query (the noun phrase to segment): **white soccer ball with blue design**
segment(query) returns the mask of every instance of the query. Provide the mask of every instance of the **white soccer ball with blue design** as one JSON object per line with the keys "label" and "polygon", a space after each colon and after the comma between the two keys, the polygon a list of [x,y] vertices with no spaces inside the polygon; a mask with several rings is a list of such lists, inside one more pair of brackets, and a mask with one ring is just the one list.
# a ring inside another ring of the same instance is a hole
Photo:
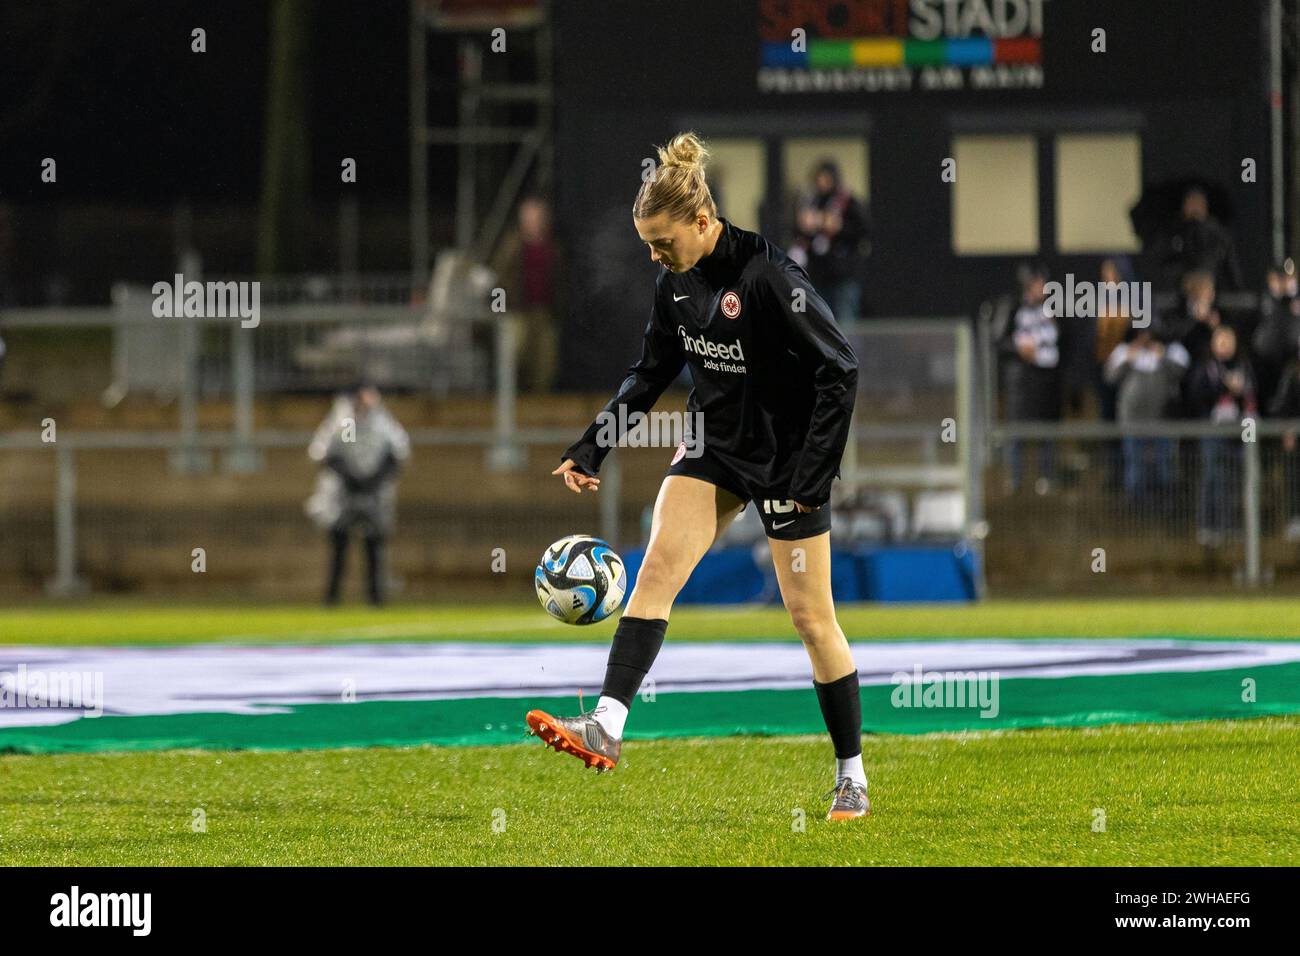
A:
{"label": "white soccer ball with blue design", "polygon": [[608,617],[622,605],[627,585],[627,575],[623,561],[604,540],[588,535],[570,535],[554,543],[545,551],[535,573],[535,588],[541,605],[552,617],[567,624],[584,625],[600,622]]}

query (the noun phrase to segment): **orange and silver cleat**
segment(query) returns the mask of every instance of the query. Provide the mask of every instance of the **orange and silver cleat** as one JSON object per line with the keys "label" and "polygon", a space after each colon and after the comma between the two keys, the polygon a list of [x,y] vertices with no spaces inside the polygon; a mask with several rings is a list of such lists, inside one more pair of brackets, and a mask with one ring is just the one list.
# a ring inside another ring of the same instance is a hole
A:
{"label": "orange and silver cleat", "polygon": [[822,797],[834,797],[832,805],[826,817],[827,821],[852,819],[870,815],[870,805],[867,796],[867,787],[846,776],[839,779],[833,789]]}
{"label": "orange and silver cleat", "polygon": [[530,734],[540,737],[544,743],[559,752],[568,753],[582,760],[588,768],[595,767],[599,773],[612,770],[618,762],[621,750],[621,740],[612,738],[595,718],[595,710],[585,712],[575,717],[555,717],[543,711],[534,709],[526,714],[526,723]]}

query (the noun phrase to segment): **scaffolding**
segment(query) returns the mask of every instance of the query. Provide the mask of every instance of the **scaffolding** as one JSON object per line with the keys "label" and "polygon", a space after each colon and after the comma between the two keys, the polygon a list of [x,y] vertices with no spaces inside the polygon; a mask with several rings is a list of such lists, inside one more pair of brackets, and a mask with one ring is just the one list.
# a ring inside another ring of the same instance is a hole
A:
{"label": "scaffolding", "polygon": [[[451,147],[456,149],[455,247],[463,255],[481,263],[491,255],[532,173],[536,189],[549,190],[553,167],[553,91],[551,26],[548,0],[410,0],[411,245],[413,283],[427,283],[431,265],[428,207],[428,177],[433,149]],[[430,94],[438,92],[428,77],[429,44],[432,34],[454,35],[457,49],[457,116],[455,126],[430,126]],[[486,56],[530,56],[533,81],[511,82],[487,77]],[[509,159],[505,173],[492,184],[490,196],[481,194],[480,169],[488,158]],[[520,105],[531,115],[531,122],[517,122]]]}

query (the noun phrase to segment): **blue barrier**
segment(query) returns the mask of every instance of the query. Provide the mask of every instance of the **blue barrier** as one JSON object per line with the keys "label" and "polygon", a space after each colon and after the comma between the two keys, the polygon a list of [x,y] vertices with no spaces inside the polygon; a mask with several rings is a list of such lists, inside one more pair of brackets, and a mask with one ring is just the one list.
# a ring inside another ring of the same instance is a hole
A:
{"label": "blue barrier", "polygon": [[[963,542],[956,545],[876,546],[832,550],[832,591],[836,601],[922,602],[970,601],[975,599],[976,556]],[[729,547],[712,551],[700,561],[678,598],[678,603],[724,604],[779,601],[779,593],[770,559],[753,547]],[[629,593],[644,558],[644,549],[639,548],[623,554],[629,577]]]}

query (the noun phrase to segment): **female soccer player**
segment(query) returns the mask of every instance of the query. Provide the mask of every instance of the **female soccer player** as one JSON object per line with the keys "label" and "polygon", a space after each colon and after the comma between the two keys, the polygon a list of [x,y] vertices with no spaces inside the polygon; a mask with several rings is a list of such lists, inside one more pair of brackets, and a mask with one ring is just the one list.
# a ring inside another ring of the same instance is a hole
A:
{"label": "female soccer player", "polygon": [[663,643],[673,602],[699,560],[751,500],[764,524],[785,606],[811,658],[814,685],[837,758],[829,820],[868,815],[867,782],[861,758],[859,679],[850,649],[836,619],[831,592],[830,491],[847,440],[856,390],[857,358],[805,271],[765,238],[720,219],[705,176],[706,149],[694,133],[682,133],[658,150],[660,166],[638,192],[633,207],[634,226],[661,269],[641,355],[603,414],[565,454],[556,472],[573,492],[599,489],[598,468],[610,449],[605,420],[626,422],[633,412],[647,412],[688,363],[693,381],[687,419],[702,421],[702,431],[678,447],[656,501],[648,550],[613,640],[599,703],[578,717],[554,717],[537,709],[527,713],[528,728],[550,745],[604,771],[619,760],[624,724],[632,701]]}

